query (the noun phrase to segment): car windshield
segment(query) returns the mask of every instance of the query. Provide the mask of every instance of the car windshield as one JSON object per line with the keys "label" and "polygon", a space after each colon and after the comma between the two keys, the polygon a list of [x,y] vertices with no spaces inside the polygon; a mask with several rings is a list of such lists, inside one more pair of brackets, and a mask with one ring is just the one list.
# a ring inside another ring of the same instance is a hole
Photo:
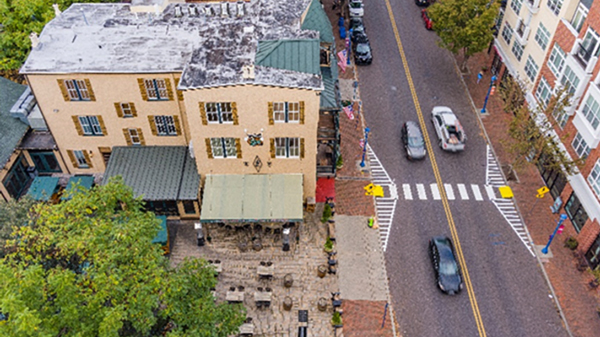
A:
{"label": "car windshield", "polygon": [[409,136],[408,141],[409,146],[414,147],[419,147],[423,145],[423,139],[419,137],[410,137]]}
{"label": "car windshield", "polygon": [[357,45],[356,49],[357,53],[364,54],[368,53],[370,48],[369,47],[367,44],[361,43]]}
{"label": "car windshield", "polygon": [[352,2],[350,5],[351,8],[361,8],[362,4],[359,2]]}

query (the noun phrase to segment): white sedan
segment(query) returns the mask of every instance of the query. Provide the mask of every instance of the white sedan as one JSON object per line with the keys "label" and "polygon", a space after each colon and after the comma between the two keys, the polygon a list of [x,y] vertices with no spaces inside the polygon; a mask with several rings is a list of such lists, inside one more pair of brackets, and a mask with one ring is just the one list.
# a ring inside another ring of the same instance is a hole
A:
{"label": "white sedan", "polygon": [[364,5],[362,1],[363,0],[350,0],[349,3],[349,12],[351,17],[362,17],[364,14]]}
{"label": "white sedan", "polygon": [[464,150],[466,138],[466,135],[458,119],[449,107],[442,106],[435,106],[432,111],[432,122],[439,140],[439,145],[443,150],[455,152]]}

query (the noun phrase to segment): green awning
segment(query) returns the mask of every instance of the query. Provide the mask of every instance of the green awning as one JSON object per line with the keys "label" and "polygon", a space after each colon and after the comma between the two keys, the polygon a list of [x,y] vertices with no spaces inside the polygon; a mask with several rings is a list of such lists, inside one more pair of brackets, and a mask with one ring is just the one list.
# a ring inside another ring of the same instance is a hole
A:
{"label": "green awning", "polygon": [[166,245],[168,240],[167,227],[167,218],[164,214],[160,216],[156,216],[160,221],[161,219],[161,228],[154,239],[153,238],[152,243],[158,243],[156,244]]}
{"label": "green awning", "polygon": [[70,178],[64,191],[61,200],[67,200],[71,199],[73,193],[77,193],[73,190],[76,186],[80,190],[90,190],[94,182],[94,177],[87,175],[77,175],[79,176],[74,176]]}
{"label": "green awning", "polygon": [[33,181],[27,193],[28,196],[35,200],[42,201],[48,201],[54,193],[58,191],[58,186],[59,178],[57,177],[37,176]]}
{"label": "green awning", "polygon": [[253,222],[301,222],[303,218],[303,176],[299,174],[282,174],[260,175],[207,175],[204,187],[201,212],[201,222],[238,222],[242,223]]}

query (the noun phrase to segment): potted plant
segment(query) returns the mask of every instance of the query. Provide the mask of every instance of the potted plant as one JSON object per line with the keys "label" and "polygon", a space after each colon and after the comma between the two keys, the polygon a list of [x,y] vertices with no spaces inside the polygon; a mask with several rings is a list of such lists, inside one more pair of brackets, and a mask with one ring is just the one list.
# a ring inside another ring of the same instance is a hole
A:
{"label": "potted plant", "polygon": [[325,242],[324,247],[324,251],[327,253],[329,253],[333,251],[334,247],[333,241],[328,237]]}
{"label": "potted plant", "polygon": [[575,250],[578,246],[578,242],[574,237],[570,236],[565,240],[565,247],[567,247],[572,250]]}
{"label": "potted plant", "polygon": [[332,211],[331,207],[329,203],[325,203],[323,212],[322,219],[321,218],[322,223],[326,223],[331,217],[332,215]]}
{"label": "potted plant", "polygon": [[341,153],[340,153],[336,161],[336,167],[337,169],[341,169],[343,166],[343,159]]}
{"label": "potted plant", "polygon": [[340,312],[336,311],[333,314],[331,321],[332,325],[337,328],[341,328],[343,325],[342,318]]}

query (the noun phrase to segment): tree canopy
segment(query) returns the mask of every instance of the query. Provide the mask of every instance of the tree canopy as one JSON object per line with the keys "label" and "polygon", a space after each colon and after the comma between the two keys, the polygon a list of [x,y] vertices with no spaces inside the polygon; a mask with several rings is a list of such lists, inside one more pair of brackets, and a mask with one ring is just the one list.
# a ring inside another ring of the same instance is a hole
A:
{"label": "tree canopy", "polygon": [[120,2],[117,0],[55,0],[0,0],[0,16],[2,19],[0,30],[0,70],[12,70],[19,69],[25,60],[31,48],[31,43],[29,39],[29,34],[33,32],[40,34],[46,23],[55,17],[54,10],[51,5],[56,3],[62,11],[67,8],[74,2],[91,3],[110,2]]}
{"label": "tree canopy", "polygon": [[33,206],[36,202],[32,199],[25,196],[18,200],[13,200],[6,202],[0,200],[0,258],[4,257],[5,253],[5,246],[6,240],[13,238],[12,233],[15,228],[25,225],[29,222],[32,215],[30,211]]}
{"label": "tree canopy", "polygon": [[217,285],[214,270],[205,260],[187,259],[174,269],[170,268],[160,246],[150,243],[161,227],[154,214],[143,210],[143,202],[133,197],[131,189],[123,185],[118,178],[106,185],[94,187],[90,192],[78,192],[68,201],[55,205],[42,203],[34,206],[35,220],[17,230],[9,244],[11,251],[0,263],[0,336],[220,336],[225,337],[235,333],[245,318],[243,306],[215,302],[211,290]]}
{"label": "tree canopy", "polygon": [[492,29],[495,26],[499,8],[499,2],[486,0],[443,0],[435,3],[427,9],[430,17],[433,23],[433,28],[440,38],[439,45],[455,54],[462,50],[464,58],[461,68],[465,69],[468,58],[488,47],[494,37]]}

